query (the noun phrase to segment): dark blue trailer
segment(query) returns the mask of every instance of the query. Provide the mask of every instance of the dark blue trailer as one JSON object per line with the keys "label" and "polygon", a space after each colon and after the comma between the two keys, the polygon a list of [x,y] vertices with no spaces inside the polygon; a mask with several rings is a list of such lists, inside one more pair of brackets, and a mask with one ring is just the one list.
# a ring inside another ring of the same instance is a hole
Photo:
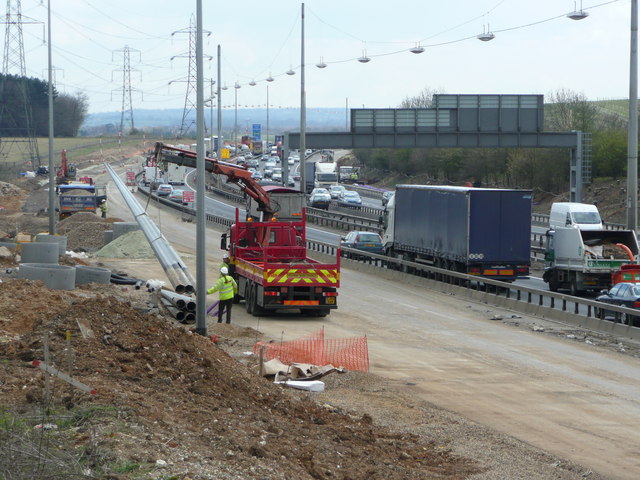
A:
{"label": "dark blue trailer", "polygon": [[387,254],[407,260],[425,263],[460,272],[508,281],[528,275],[530,262],[532,196],[529,190],[413,185],[398,185],[395,193],[387,207],[384,241]]}

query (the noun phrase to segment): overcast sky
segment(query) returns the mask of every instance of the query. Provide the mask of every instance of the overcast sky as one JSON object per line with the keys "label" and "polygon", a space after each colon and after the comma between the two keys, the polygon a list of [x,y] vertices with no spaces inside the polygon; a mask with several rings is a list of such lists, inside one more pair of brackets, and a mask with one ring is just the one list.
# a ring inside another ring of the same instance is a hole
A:
{"label": "overcast sky", "polygon": [[[306,90],[308,107],[363,107],[397,107],[404,97],[416,95],[426,87],[449,93],[530,93],[547,94],[562,88],[584,93],[590,99],[628,98],[629,87],[630,0],[526,0],[306,0],[305,9]],[[138,0],[52,0],[52,53],[57,89],[67,93],[84,92],[89,98],[90,112],[120,111],[122,103],[123,73],[123,49],[129,46],[133,108],[183,108],[189,76],[189,29],[192,15],[195,23],[196,1]],[[301,2],[289,0],[244,0],[240,2],[203,0],[203,28],[212,34],[204,37],[204,53],[214,58],[205,62],[206,97],[210,96],[210,78],[217,76],[216,45],[222,48],[222,83],[230,88],[222,93],[222,106],[233,109],[235,103],[233,84],[239,81],[238,108],[266,106],[267,78],[270,74],[276,79],[268,85],[271,108],[300,106]],[[45,79],[47,74],[46,1],[22,0],[22,14],[26,21],[37,20],[45,24],[25,23],[23,28],[27,75]],[[578,22],[567,18],[565,14],[581,8],[589,13],[589,17]],[[494,32],[495,39],[484,43],[475,37],[485,31]],[[408,51],[419,43],[426,50],[417,55]],[[365,51],[371,62],[358,63]],[[327,68],[316,68],[322,58]],[[292,68],[296,75],[285,74]]]}

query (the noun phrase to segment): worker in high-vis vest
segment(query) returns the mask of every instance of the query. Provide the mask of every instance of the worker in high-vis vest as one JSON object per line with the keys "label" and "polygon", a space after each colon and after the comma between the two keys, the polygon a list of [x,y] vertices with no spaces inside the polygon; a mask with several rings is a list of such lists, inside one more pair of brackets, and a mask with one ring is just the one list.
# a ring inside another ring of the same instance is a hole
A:
{"label": "worker in high-vis vest", "polygon": [[223,266],[220,270],[221,275],[216,284],[207,291],[208,295],[217,291],[219,292],[218,315],[218,323],[222,323],[223,311],[226,310],[226,323],[229,324],[231,319],[231,310],[234,297],[238,290],[238,286],[236,282],[229,274],[228,268]]}

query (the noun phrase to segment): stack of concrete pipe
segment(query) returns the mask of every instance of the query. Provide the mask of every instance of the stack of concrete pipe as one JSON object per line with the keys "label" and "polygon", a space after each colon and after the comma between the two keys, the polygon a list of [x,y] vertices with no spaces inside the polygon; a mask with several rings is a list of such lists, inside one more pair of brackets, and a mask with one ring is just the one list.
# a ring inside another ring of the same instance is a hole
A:
{"label": "stack of concrete pipe", "polygon": [[47,288],[63,290],[73,290],[76,286],[91,283],[109,284],[111,273],[109,269],[81,265],[73,266],[59,265],[59,256],[66,254],[67,236],[40,234],[35,237],[35,242],[20,244],[21,260],[18,270],[18,278],[42,281]]}
{"label": "stack of concrete pipe", "polygon": [[191,297],[179,294],[165,289],[160,289],[160,299],[163,305],[170,313],[175,318],[182,323],[193,323],[195,319],[196,302]]}

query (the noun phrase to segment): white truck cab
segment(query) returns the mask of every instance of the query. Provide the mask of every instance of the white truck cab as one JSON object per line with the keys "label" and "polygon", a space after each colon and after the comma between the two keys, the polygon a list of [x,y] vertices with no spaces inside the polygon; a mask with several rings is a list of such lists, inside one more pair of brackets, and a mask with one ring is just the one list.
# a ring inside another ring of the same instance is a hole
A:
{"label": "white truck cab", "polygon": [[604,227],[598,210],[596,205],[571,202],[557,202],[552,204],[549,219],[549,228],[554,229],[559,227],[564,228],[568,227],[572,228],[576,228],[580,230],[602,230]]}

